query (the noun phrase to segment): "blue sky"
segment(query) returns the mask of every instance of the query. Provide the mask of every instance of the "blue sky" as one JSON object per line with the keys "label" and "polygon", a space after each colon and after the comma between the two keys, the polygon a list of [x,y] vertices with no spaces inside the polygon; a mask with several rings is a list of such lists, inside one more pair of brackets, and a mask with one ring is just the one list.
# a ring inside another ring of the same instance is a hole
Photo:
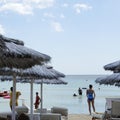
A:
{"label": "blue sky", "polygon": [[109,74],[109,72],[104,70],[103,66],[109,63],[114,62],[120,59],[120,52],[119,54],[120,48],[120,0],[0,0],[0,33],[8,37],[23,40],[26,46],[51,56],[52,57],[50,65],[51,65],[57,70],[66,74]]}

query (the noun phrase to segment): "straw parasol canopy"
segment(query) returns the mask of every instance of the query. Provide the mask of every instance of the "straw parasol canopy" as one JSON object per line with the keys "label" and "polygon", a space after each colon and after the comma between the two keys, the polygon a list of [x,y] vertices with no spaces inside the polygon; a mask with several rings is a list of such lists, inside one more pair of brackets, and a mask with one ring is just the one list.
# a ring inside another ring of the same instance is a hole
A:
{"label": "straw parasol canopy", "polygon": [[116,73],[120,72],[120,60],[106,65],[104,67],[105,70],[110,70],[114,72],[115,73]]}
{"label": "straw parasol canopy", "polygon": [[24,68],[32,67],[34,65],[38,64],[42,64],[51,60],[50,56],[47,55],[26,47],[24,46],[24,42],[22,41],[10,38],[8,38],[2,35],[0,35],[0,67],[21,68],[26,69]]}
{"label": "straw parasol canopy", "polygon": [[47,69],[49,69],[49,71],[50,71],[56,75],[58,77],[64,77],[66,76],[62,73],[52,68],[54,67],[46,65]]}
{"label": "straw parasol canopy", "polygon": [[[16,73],[16,76],[19,76],[19,80],[25,79],[27,82],[30,78],[33,79],[57,79],[59,77],[64,77],[66,76],[62,73],[52,68],[54,67],[51,67],[51,68],[46,65],[36,65],[30,68],[24,69],[11,68],[13,69],[7,68],[9,67],[0,68],[0,75],[1,75],[5,76],[3,77],[4,79],[2,80],[10,80],[14,79],[10,76],[13,72]],[[7,74],[7,78],[6,76]]]}
{"label": "straw parasol canopy", "polygon": [[95,81],[95,82],[100,84],[101,86],[101,84],[110,85],[114,85],[120,87],[120,73],[114,73],[111,75],[109,75],[97,78]]}
{"label": "straw parasol canopy", "polygon": [[113,74],[101,77],[97,78],[95,81],[96,83],[108,85],[114,85],[120,87],[120,61],[116,61],[116,62],[111,63],[104,66],[105,71],[106,70],[110,70],[113,71]]}
{"label": "straw parasol canopy", "polygon": [[[39,72],[36,74],[43,74],[40,76],[44,77],[40,79],[34,79],[34,81],[31,80],[31,92],[32,90],[32,82],[39,84],[41,84],[41,110],[43,107],[43,86],[44,82],[46,84],[66,84],[68,83],[60,79],[62,76],[62,78],[66,76],[62,73],[52,68],[54,67],[50,66],[44,65],[42,66],[35,66],[30,69],[25,70],[27,71],[27,72],[31,71],[35,71],[36,68],[37,71],[34,73]],[[41,68],[40,71],[37,70],[39,67]],[[26,73],[25,71],[23,72]],[[25,81],[28,82],[30,81]]]}
{"label": "straw parasol canopy", "polygon": [[[43,99],[42,101],[43,97],[42,98],[43,91],[43,87],[42,89],[43,83],[48,84],[67,84],[67,82],[65,82],[59,78],[61,77],[65,77],[65,75],[63,73],[59,72],[52,67],[44,65],[38,65],[40,66],[36,65],[32,67],[27,69],[21,70],[13,68],[15,69],[13,69],[5,68],[1,70],[4,71],[4,70],[9,73],[10,72],[15,72],[17,75],[22,75],[22,77],[20,77],[18,76],[16,79],[17,82],[26,83],[31,83],[31,99],[30,97],[31,103],[31,114],[33,114],[33,107],[32,109],[33,103],[33,83],[41,84],[41,107],[42,109]],[[9,76],[3,76],[5,77],[1,77],[1,79],[2,81],[7,80],[11,80],[13,79]]]}
{"label": "straw parasol canopy", "polygon": [[[24,42],[22,41],[10,38],[8,38],[2,35],[0,35],[0,68],[8,67],[11,68],[21,68],[23,69],[32,67],[34,65],[40,65],[45,63],[46,62],[50,61],[50,56],[46,55],[32,49],[25,47],[24,46]],[[12,108],[13,106],[12,113],[12,120],[15,120],[15,96],[14,94],[16,90],[16,75],[14,74],[15,72],[12,73],[13,77],[13,99]],[[8,75],[8,71],[6,74]]]}
{"label": "straw parasol canopy", "polygon": [[59,78],[55,79],[50,79],[52,80],[48,79],[42,80],[41,79],[37,80],[35,78],[34,83],[39,84],[43,83],[44,84],[65,84],[66,85],[68,83],[63,80]]}

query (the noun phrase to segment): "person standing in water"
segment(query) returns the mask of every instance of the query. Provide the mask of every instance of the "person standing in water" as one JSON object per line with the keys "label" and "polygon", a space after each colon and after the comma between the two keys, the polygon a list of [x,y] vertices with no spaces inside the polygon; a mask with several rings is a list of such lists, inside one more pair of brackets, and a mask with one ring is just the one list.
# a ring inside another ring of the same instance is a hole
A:
{"label": "person standing in water", "polygon": [[95,112],[95,108],[94,103],[95,98],[96,94],[95,96],[95,90],[94,92],[93,87],[90,83],[89,87],[90,88],[86,90],[87,101],[88,103],[88,107],[90,115],[91,115],[91,104],[94,112]]}
{"label": "person standing in water", "polygon": [[80,87],[78,90],[78,94],[81,95],[82,95],[82,89]]}

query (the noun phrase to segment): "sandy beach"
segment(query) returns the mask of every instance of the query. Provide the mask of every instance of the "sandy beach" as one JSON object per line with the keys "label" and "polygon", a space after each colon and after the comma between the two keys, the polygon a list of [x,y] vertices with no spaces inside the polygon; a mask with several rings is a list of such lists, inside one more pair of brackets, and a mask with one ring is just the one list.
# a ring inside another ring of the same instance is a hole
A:
{"label": "sandy beach", "polygon": [[87,114],[69,114],[68,116],[68,120],[92,120],[92,116],[91,116]]}

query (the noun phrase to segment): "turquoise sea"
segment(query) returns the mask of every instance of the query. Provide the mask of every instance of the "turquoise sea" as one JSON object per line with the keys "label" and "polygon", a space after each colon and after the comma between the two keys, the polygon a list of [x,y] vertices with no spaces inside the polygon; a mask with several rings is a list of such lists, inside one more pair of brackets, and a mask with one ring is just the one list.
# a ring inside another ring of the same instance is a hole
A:
{"label": "turquoise sea", "polygon": [[[95,104],[96,110],[97,112],[101,112],[105,111],[105,102],[106,102],[105,98],[108,97],[119,97],[120,95],[120,88],[114,86],[100,85],[95,83],[95,79],[98,77],[103,76],[101,75],[67,75],[63,80],[69,83],[66,85],[60,85],[44,84],[43,87],[43,107],[49,109],[54,106],[63,107],[64,107],[68,108],[69,112],[70,113],[74,113],[78,114],[80,113],[84,113],[88,114],[88,110],[86,94],[86,89],[83,89],[83,95],[81,96],[73,97],[74,92],[75,93],[78,94],[78,88],[88,88],[89,84],[92,84],[96,94]],[[22,94],[19,99],[19,105],[21,105],[22,104],[21,99],[25,99],[25,103],[29,106],[30,106],[30,84],[28,83],[17,83],[17,87],[16,85],[17,91],[21,91]],[[3,99],[1,96],[0,98],[0,109],[1,107],[0,112],[5,111],[10,111],[9,104],[9,99]],[[0,82],[0,91],[2,91],[9,90],[12,85],[12,82],[11,82],[5,81],[7,82]],[[40,85],[38,84],[34,84],[34,96],[33,96],[35,99],[35,92],[39,92],[40,94]]]}

